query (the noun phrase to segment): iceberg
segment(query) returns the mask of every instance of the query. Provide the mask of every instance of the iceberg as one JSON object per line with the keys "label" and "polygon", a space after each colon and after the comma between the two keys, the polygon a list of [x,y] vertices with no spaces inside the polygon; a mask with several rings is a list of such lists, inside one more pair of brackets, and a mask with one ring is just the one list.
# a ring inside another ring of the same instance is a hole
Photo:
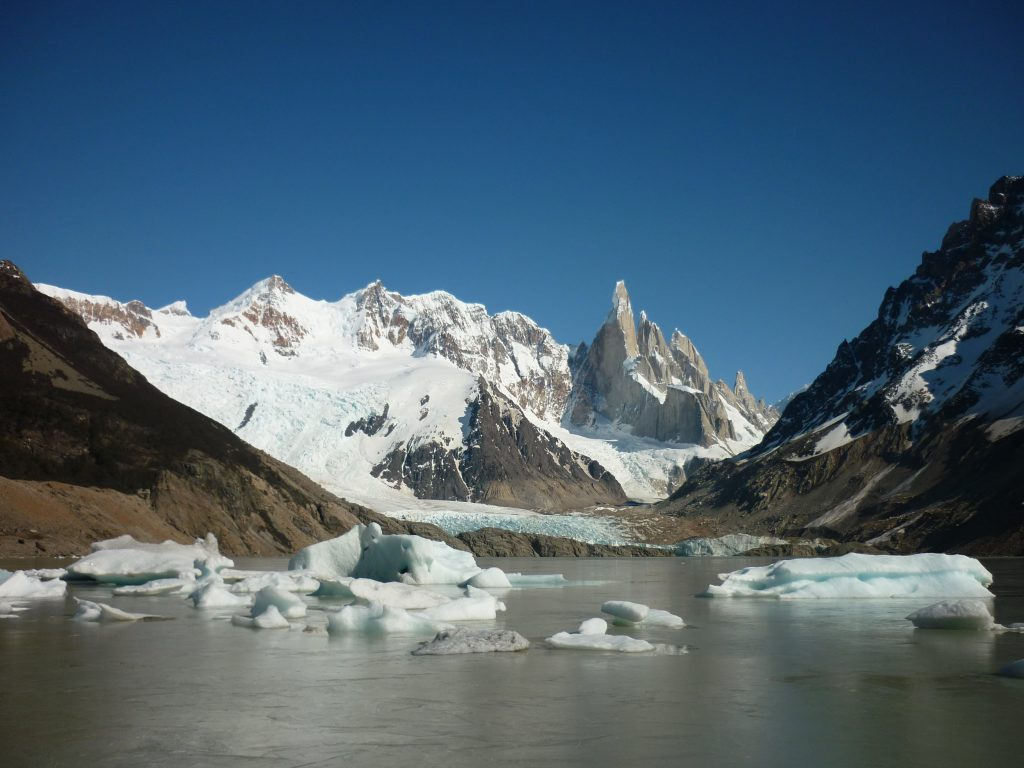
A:
{"label": "iceberg", "polygon": [[381,582],[400,582],[417,585],[432,584],[462,584],[481,571],[471,553],[454,549],[443,543],[414,535],[384,535],[378,523],[372,523],[367,526],[359,525],[340,537],[306,547],[290,559],[289,570],[306,570],[319,580],[341,584],[347,577],[366,578]]}
{"label": "iceberg", "polygon": [[466,590],[466,596],[452,600],[428,609],[418,612],[419,615],[434,621],[442,622],[459,621],[478,621],[495,619],[497,612],[506,610],[505,604],[490,594],[482,590],[469,586]]}
{"label": "iceberg", "polygon": [[251,598],[247,595],[239,595],[229,591],[222,581],[212,580],[199,586],[187,597],[193,601],[194,608],[202,609],[233,608],[249,604]]}
{"label": "iceberg", "polygon": [[6,576],[0,575],[0,598],[58,598],[64,596],[67,585],[63,580],[44,580],[29,575],[22,571],[16,571]]}
{"label": "iceberg", "polygon": [[710,585],[701,596],[714,597],[764,597],[790,599],[819,598],[952,598],[984,598],[993,596],[987,588],[994,578],[977,560],[966,556],[927,553],[911,555],[871,555],[851,553],[838,557],[779,561],[767,566],[750,567],[719,575],[722,585]]}
{"label": "iceberg", "polygon": [[255,618],[272,608],[276,609],[282,616],[288,619],[302,618],[307,614],[307,607],[304,601],[294,594],[272,586],[268,586],[261,589],[255,594],[251,615]]}
{"label": "iceberg", "polygon": [[300,594],[311,594],[319,590],[320,582],[305,571],[287,571],[283,572],[266,572],[250,575],[232,584],[229,589],[234,594],[248,594],[255,593],[266,587],[273,587],[282,591]]}
{"label": "iceberg", "polygon": [[432,608],[449,602],[450,598],[425,588],[409,585],[399,582],[381,582],[362,578],[349,580],[347,587],[352,596],[365,603],[376,602],[387,606],[411,610]]}
{"label": "iceberg", "polygon": [[471,553],[454,549],[443,543],[414,535],[383,535],[378,524],[372,523],[360,531],[361,554],[354,570],[350,575],[385,582],[398,581],[410,584],[460,584],[481,571]]}
{"label": "iceberg", "polygon": [[622,635],[607,635],[607,622],[599,618],[584,620],[576,632],[560,632],[544,640],[550,648],[562,650],[588,650],[611,651],[627,653],[647,652],[655,650],[655,646],[644,640]]}
{"label": "iceberg", "polygon": [[107,604],[74,598],[77,608],[74,618],[81,621],[94,622],[128,622],[154,620],[164,620],[169,617],[147,614],[130,613]]}
{"label": "iceberg", "polygon": [[472,586],[478,588],[508,588],[512,586],[509,579],[503,571],[496,567],[491,567],[482,570],[470,578],[459,584],[460,587]]}
{"label": "iceberg", "polygon": [[780,545],[789,543],[787,540],[775,537],[763,536],[755,536],[742,534],[730,534],[719,537],[701,537],[688,539],[675,543],[675,554],[679,556],[735,556],[764,545]]}
{"label": "iceberg", "polygon": [[1013,678],[1024,679],[1024,659],[1020,659],[1018,660],[1003,666],[999,671],[999,675]]}
{"label": "iceberg", "polygon": [[327,631],[332,634],[352,634],[356,633],[379,634],[415,634],[428,635],[455,628],[450,625],[435,621],[422,615],[411,613],[403,609],[387,606],[375,602],[368,605],[353,604],[327,616]]}
{"label": "iceberg", "polygon": [[248,617],[243,615],[234,615],[231,619],[233,625],[255,629],[290,629],[291,626],[287,619],[282,616],[276,606],[268,604],[262,612]]}
{"label": "iceberg", "polygon": [[472,630],[463,628],[439,632],[432,641],[426,642],[417,649],[412,651],[412,655],[444,655],[495,652],[514,652],[529,649],[530,642],[517,632],[510,630]]}
{"label": "iceberg", "polygon": [[685,626],[684,620],[680,617],[667,611],[658,609],[652,609],[645,605],[626,601],[606,601],[601,607],[601,611],[613,617],[613,623],[622,626],[631,626],[639,624],[672,628],[680,628]]}
{"label": "iceberg", "polygon": [[628,623],[638,623],[643,621],[650,610],[648,606],[627,601],[621,601],[616,600],[604,602],[601,607],[601,611]]}
{"label": "iceberg", "polygon": [[991,630],[997,627],[986,602],[980,599],[964,599],[966,600],[944,601],[933,604],[912,613],[906,617],[915,627],[923,629],[984,630]]}
{"label": "iceberg", "polygon": [[192,574],[195,561],[205,561],[211,570],[232,566],[233,562],[220,554],[216,537],[211,533],[189,546],[170,541],[157,544],[140,542],[127,535],[93,544],[91,553],[67,567],[68,578],[84,578],[99,582],[120,585],[140,585],[154,580],[168,578],[180,578],[184,574]]}
{"label": "iceberg", "polygon": [[197,583],[194,574],[188,573],[180,577],[155,579],[141,584],[116,586],[112,591],[114,595],[123,596],[129,595],[144,596],[178,594],[189,595],[196,587]]}
{"label": "iceberg", "polygon": [[0,601],[0,619],[9,619],[18,618],[17,612],[26,610],[28,610],[17,603],[13,603]]}
{"label": "iceberg", "polygon": [[568,580],[561,574],[532,574],[508,573],[506,576],[512,587],[562,586],[568,584]]}
{"label": "iceberg", "polygon": [[311,545],[301,550],[289,560],[288,571],[301,570],[307,571],[320,581],[328,581],[351,576],[355,570],[362,552],[360,533],[365,526],[357,525],[340,537]]}

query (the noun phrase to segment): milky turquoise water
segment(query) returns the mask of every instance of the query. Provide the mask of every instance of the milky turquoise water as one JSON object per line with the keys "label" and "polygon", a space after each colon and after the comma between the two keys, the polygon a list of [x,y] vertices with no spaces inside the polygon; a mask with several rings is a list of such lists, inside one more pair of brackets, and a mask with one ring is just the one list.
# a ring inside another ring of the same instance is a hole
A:
{"label": "milky turquoise water", "polygon": [[[75,593],[132,610],[174,616],[172,621],[126,625],[94,625],[71,621],[71,601],[40,602],[18,619],[0,620],[0,766],[536,766],[585,765],[802,766],[1017,765],[1024,754],[1024,682],[993,675],[1000,665],[1024,657],[1024,635],[914,630],[903,617],[923,601],[768,601],[695,598],[718,572],[770,561],[746,558],[616,559],[528,559],[480,561],[528,573],[562,572],[574,583],[566,587],[510,591],[497,626],[515,628],[535,643],[527,653],[448,657],[412,657],[413,639],[328,638],[307,633],[245,630],[192,608],[179,598],[110,598],[108,588],[74,588]],[[542,639],[596,614],[602,600],[635,600],[681,614],[691,626],[682,630],[632,630],[633,636],[689,647],[686,655],[624,655],[547,650]],[[986,560],[996,577],[996,620],[1005,623],[1024,620],[1024,559]],[[240,567],[284,567],[284,561],[241,561]]]}

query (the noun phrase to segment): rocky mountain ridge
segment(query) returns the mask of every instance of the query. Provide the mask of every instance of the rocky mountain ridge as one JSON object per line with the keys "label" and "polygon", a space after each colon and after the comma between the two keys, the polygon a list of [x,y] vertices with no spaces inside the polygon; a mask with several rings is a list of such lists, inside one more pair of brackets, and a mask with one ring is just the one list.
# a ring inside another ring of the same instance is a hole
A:
{"label": "rocky mountain ridge", "polygon": [[876,319],[853,340],[841,342],[833,360],[809,387],[795,395],[763,441],[738,459],[702,469],[660,507],[667,514],[711,516],[725,526],[790,535],[822,534],[906,551],[928,549],[1007,554],[1024,554],[1024,487],[1018,477],[1024,462],[1024,178],[1004,176],[993,185],[987,199],[972,202],[969,219],[951,225],[937,251],[925,253],[914,275],[885,293]]}

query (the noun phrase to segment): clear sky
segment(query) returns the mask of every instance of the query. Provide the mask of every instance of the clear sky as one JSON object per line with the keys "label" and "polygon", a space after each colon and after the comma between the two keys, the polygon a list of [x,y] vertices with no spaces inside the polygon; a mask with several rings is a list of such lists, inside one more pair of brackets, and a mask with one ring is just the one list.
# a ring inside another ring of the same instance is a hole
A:
{"label": "clear sky", "polygon": [[625,279],[635,303],[667,330],[677,326],[695,341],[716,377],[744,369],[753,392],[772,401],[811,380],[831,358],[837,345],[873,319],[885,288],[901,281],[999,175],[1024,172],[1024,13],[1020,2],[831,3],[505,2],[69,2],[4,0],[0,10],[0,256],[18,262],[34,280],[159,306],[184,297],[197,315],[225,302],[259,279],[279,272],[305,295],[333,300],[378,278],[404,294],[443,288],[466,300],[527,313],[567,344],[590,339],[607,312],[615,280]]}

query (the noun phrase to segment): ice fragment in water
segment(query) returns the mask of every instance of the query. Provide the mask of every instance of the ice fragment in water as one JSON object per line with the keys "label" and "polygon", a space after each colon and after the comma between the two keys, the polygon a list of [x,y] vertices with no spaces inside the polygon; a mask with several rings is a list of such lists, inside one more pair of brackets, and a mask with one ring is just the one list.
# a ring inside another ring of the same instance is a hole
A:
{"label": "ice fragment in water", "polygon": [[961,599],[963,600],[944,601],[933,604],[912,613],[906,617],[915,627],[923,629],[984,630],[992,630],[996,626],[986,601],[979,599]]}
{"label": "ice fragment in water", "polygon": [[517,632],[509,630],[472,630],[463,628],[446,630],[437,634],[433,640],[423,644],[420,648],[412,651],[412,655],[442,655],[489,652],[513,652],[529,649],[529,641]]}

